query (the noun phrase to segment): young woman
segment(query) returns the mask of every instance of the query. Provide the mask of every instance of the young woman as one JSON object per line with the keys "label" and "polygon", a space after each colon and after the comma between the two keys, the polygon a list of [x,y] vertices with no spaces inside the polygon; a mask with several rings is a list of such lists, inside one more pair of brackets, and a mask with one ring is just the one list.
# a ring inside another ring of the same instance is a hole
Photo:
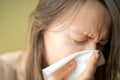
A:
{"label": "young woman", "polygon": [[[32,15],[30,39],[28,51],[27,58],[22,55],[24,62],[26,65],[26,71],[23,70],[24,73],[26,73],[26,79],[24,80],[44,80],[42,72],[42,70],[52,64],[61,59],[78,51],[89,50],[93,50],[97,49],[101,50],[103,55],[104,55],[106,62],[107,63],[99,67],[97,67],[98,62],[100,58],[100,54],[94,54],[91,58],[85,70],[77,79],[78,80],[92,80],[93,77],[95,77],[95,80],[119,80],[119,65],[120,43],[120,1],[118,0],[40,0],[35,10]],[[76,66],[76,61],[72,60],[50,76],[47,80],[63,80],[74,70]]]}
{"label": "young woman", "polygon": [[[29,49],[29,54],[27,62],[27,68],[26,66],[27,72],[27,80],[43,80],[43,76],[41,70],[46,67],[67,56],[75,52],[84,50],[95,49],[100,49],[103,53],[104,56],[106,60],[106,64],[97,68],[97,70],[96,71],[96,66],[99,60],[100,56],[101,55],[93,55],[93,56],[86,69],[83,73],[77,80],[91,80],[94,75],[96,80],[118,80],[119,66],[120,43],[120,14],[119,9],[120,11],[119,4],[120,6],[119,0],[66,0],[40,0],[38,5],[35,10],[33,14],[33,18],[31,26],[30,42]],[[74,70],[75,66],[76,65],[74,60],[70,62],[72,65],[71,67],[67,68],[67,64],[62,68],[56,72],[52,75],[50,80],[62,80]]]}

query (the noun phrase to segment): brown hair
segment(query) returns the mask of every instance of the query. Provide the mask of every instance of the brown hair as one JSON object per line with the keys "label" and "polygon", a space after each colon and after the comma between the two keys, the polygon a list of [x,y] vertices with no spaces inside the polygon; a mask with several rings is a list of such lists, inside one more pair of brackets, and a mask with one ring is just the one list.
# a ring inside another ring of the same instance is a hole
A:
{"label": "brown hair", "polygon": [[[35,10],[32,15],[31,29],[30,36],[28,57],[27,61],[26,70],[26,80],[45,80],[43,79],[42,70],[42,65],[43,45],[43,32],[47,27],[50,23],[51,23],[57,18],[61,15],[60,14],[64,15],[63,11],[67,12],[73,5],[82,3],[83,5],[86,0],[40,0]],[[109,41],[106,45],[104,49],[104,55],[107,62],[106,64],[98,68],[96,72],[95,77],[98,80],[118,80],[119,66],[119,62],[120,44],[120,15],[119,10],[120,4],[117,3],[117,1],[119,2],[119,0],[106,0],[105,1],[101,0],[99,1],[104,4],[108,9],[112,17],[112,27]],[[78,7],[77,5],[76,8]]]}

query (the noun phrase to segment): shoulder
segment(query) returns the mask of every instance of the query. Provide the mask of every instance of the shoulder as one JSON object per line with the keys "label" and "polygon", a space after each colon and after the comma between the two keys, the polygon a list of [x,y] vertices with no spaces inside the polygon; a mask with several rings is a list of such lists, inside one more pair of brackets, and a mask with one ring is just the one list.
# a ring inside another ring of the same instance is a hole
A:
{"label": "shoulder", "polygon": [[24,56],[24,52],[22,51],[18,51],[14,52],[4,53],[4,54],[0,56],[1,61],[2,60],[8,64],[12,66],[16,65],[17,64],[21,61],[22,57],[23,54]]}
{"label": "shoulder", "polygon": [[5,60],[0,59],[0,80],[16,80],[16,71],[4,61]]}
{"label": "shoulder", "polygon": [[21,53],[25,53],[22,51],[15,51],[17,52],[12,52],[4,53],[4,54],[0,56],[0,60],[1,59],[7,62],[11,61],[16,60],[23,54]]}
{"label": "shoulder", "polygon": [[[25,61],[26,63],[25,59],[26,60],[25,56],[26,52],[24,51],[15,51],[17,52],[12,52],[6,53],[0,56],[0,61],[1,59],[2,63],[4,63],[10,67],[16,72],[17,80],[23,80],[23,79],[25,76]],[[0,62],[0,64],[1,64],[1,63]]]}

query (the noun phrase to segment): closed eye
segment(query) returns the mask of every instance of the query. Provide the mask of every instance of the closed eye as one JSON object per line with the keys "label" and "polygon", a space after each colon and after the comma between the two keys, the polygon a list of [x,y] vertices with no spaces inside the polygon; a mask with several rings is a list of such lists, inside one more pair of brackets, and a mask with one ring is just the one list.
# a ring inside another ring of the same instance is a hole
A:
{"label": "closed eye", "polygon": [[86,43],[87,41],[88,40],[81,41],[73,40],[75,44],[80,45],[82,45]]}
{"label": "closed eye", "polygon": [[101,40],[99,44],[103,46],[109,41],[107,40]]}

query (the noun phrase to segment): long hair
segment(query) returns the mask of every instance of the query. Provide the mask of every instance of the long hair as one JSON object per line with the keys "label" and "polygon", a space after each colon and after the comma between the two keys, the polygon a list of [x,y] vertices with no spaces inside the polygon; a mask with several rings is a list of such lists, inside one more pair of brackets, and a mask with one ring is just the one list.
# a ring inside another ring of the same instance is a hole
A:
{"label": "long hair", "polygon": [[[43,53],[43,34],[44,31],[50,23],[51,23],[57,18],[61,15],[64,15],[64,12],[66,12],[76,4],[85,4],[83,3],[87,0],[40,0],[37,6],[32,15],[31,30],[30,35],[29,48],[27,61],[26,68],[26,80],[44,80],[43,77],[42,72],[42,68],[43,60],[42,62],[43,55],[44,51]],[[106,60],[106,64],[102,66],[100,66],[97,70],[95,74],[95,78],[98,80],[118,80],[118,75],[120,71],[119,68],[119,63],[120,45],[120,12],[119,0],[100,0],[101,3],[106,6],[106,7],[109,11],[112,17],[112,25],[111,29],[110,38],[104,49],[104,55]],[[75,7],[78,8],[78,6]]]}

